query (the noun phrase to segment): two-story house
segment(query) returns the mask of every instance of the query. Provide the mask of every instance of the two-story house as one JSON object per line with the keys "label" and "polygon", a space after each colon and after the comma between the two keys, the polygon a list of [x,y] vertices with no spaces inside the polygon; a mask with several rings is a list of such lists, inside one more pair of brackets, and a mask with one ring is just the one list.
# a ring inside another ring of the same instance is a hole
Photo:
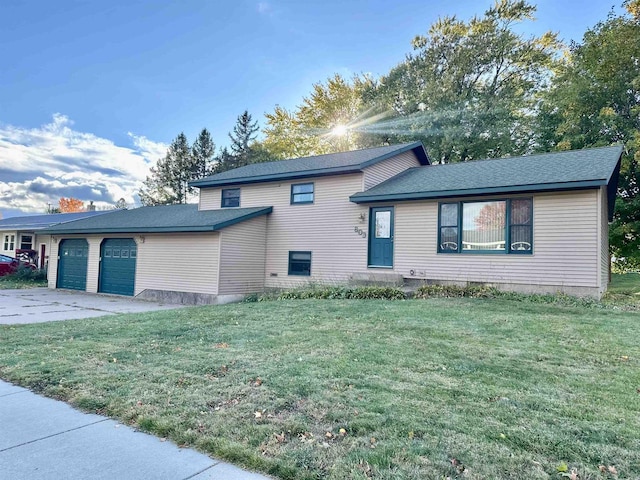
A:
{"label": "two-story house", "polygon": [[193,182],[200,190],[199,205],[145,207],[72,222],[47,229],[52,236],[52,254],[57,256],[56,268],[50,267],[49,286],[198,303],[228,301],[269,288],[286,288],[310,282],[339,283],[357,280],[399,283],[409,280],[442,283],[487,283],[503,289],[528,292],[559,292],[598,297],[606,290],[609,275],[608,222],[612,217],[622,149],[616,146],[447,165],[432,165],[420,142],[244,166]]}

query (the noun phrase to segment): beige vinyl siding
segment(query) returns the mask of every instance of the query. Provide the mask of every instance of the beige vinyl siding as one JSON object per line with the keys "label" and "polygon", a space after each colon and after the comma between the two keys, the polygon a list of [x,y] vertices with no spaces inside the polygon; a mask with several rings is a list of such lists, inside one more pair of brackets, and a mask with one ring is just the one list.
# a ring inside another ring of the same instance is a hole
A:
{"label": "beige vinyl siding", "polygon": [[57,261],[58,253],[59,242],[57,238],[54,241],[53,237],[49,245],[49,253],[48,251],[49,261],[47,274],[48,282],[48,288],[56,288],[58,259]]}
{"label": "beige vinyl siding", "polygon": [[[328,177],[319,177],[289,181],[275,182],[207,188],[200,189],[199,210],[221,209],[221,188],[240,188],[240,207],[270,206],[269,196],[261,196],[259,192],[272,191],[272,185],[285,184],[287,185],[320,181],[324,184],[325,182],[340,183],[344,182],[344,177],[351,177],[351,175],[336,175]],[[359,184],[343,198],[348,202],[348,196],[369,188],[388,179],[409,168],[421,165],[412,150],[408,151],[363,169],[363,174],[357,174],[361,180]]]}
{"label": "beige vinyl siding", "polygon": [[98,291],[100,261],[100,249],[103,238],[102,236],[92,236],[90,237],[86,237],[88,242],[89,248],[88,254],[87,277],[86,292],[97,293]]}
{"label": "beige vinyl siding", "polygon": [[[367,252],[367,239],[355,232],[356,227],[367,232],[367,207],[356,205],[347,199],[362,187],[362,174],[351,174],[332,177],[322,177],[314,179],[314,204],[290,205],[290,186],[292,182],[271,185],[268,191],[263,191],[247,189],[246,199],[251,202],[263,201],[268,198],[275,209],[267,221],[267,251],[265,287],[284,287],[314,281],[340,282],[348,280],[349,276],[354,272],[366,270]],[[310,277],[288,275],[288,265],[289,251],[312,251],[311,273]]]}
{"label": "beige vinyl siding", "polygon": [[532,255],[480,254],[437,254],[438,201],[402,203],[396,204],[395,231],[395,272],[412,279],[410,271],[414,270],[414,278],[425,278],[437,280],[554,286],[597,287],[599,282],[598,274],[600,261],[598,231],[598,190],[533,195],[534,213],[534,243]]}
{"label": "beige vinyl siding", "polygon": [[606,187],[601,187],[599,194],[600,218],[600,228],[599,232],[600,238],[600,276],[601,280],[600,289],[601,293],[605,292],[609,283],[610,257],[609,252],[609,234],[608,211],[608,200]]}
{"label": "beige vinyl siding", "polygon": [[66,235],[62,237],[52,236],[56,239],[50,243],[48,282],[49,288],[56,288],[58,247],[61,241],[67,238],[85,238],[89,244],[86,291],[94,293],[98,291],[100,260],[100,245],[105,238],[133,238],[138,246],[135,283],[135,296],[146,289],[213,294],[217,294],[218,268],[218,233],[178,234],[150,234]]}
{"label": "beige vinyl siding", "polygon": [[[357,205],[349,201],[349,196],[362,190],[363,180],[361,173],[297,180],[241,185],[241,207],[273,206],[273,213],[267,216],[267,248],[265,278],[265,287],[286,287],[312,281],[345,281],[354,272],[366,270],[367,248],[367,239],[355,232],[355,227],[367,232],[367,217],[368,207]],[[288,276],[288,251],[312,251],[311,277]],[[314,204],[290,205],[291,184],[314,183]],[[220,188],[202,189],[202,205],[219,208]]]}
{"label": "beige vinyl siding", "polygon": [[218,292],[220,295],[229,294],[238,294],[258,292],[264,290],[266,245],[267,216],[262,216],[225,228],[220,233],[220,276]]}
{"label": "beige vinyl siding", "polygon": [[[199,210],[212,210],[221,208],[221,188],[201,188],[199,195]],[[240,202],[241,206],[244,206],[242,200],[242,188]]]}
{"label": "beige vinyl siding", "polygon": [[364,191],[396,175],[409,168],[420,166],[420,162],[412,151],[408,151],[363,169],[364,177]]}
{"label": "beige vinyl siding", "polygon": [[155,234],[144,234],[144,242],[138,242],[138,252],[135,287],[135,296],[147,289],[156,290],[199,293],[217,295],[218,277],[219,247],[219,236],[217,232],[211,233]]}

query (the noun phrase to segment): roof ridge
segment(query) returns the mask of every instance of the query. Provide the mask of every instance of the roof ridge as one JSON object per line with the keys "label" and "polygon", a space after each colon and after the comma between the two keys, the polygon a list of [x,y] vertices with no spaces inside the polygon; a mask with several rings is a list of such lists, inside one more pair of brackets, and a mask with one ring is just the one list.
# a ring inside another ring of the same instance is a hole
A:
{"label": "roof ridge", "polygon": [[[396,147],[400,148],[419,142],[406,142],[398,144],[383,145],[375,147],[360,148],[353,150],[312,155],[302,156],[304,157],[289,158],[281,160],[274,160],[273,162],[291,161],[322,157],[332,155],[348,154],[358,152],[363,152],[365,151],[391,147]],[[272,163],[270,162],[262,162],[265,163]]]}
{"label": "roof ridge", "polygon": [[466,160],[461,162],[449,163],[441,163],[426,165],[430,167],[443,166],[451,166],[485,162],[493,162],[517,159],[525,159],[535,157],[541,157],[555,155],[574,153],[580,151],[587,151],[603,149],[612,149],[616,147],[624,148],[621,144],[615,143],[617,144],[595,147],[591,147],[580,149],[564,150],[560,150],[520,155],[515,155],[496,158],[485,158],[474,160]]}

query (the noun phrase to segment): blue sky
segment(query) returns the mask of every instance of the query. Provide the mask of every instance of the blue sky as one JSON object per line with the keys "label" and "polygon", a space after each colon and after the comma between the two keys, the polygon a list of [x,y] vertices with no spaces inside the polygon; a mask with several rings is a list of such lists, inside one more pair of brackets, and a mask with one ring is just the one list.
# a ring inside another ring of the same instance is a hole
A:
{"label": "blue sky", "polygon": [[[48,202],[55,203],[60,196],[73,196],[105,206],[121,197],[132,203],[141,180],[172,139],[183,130],[191,141],[200,129],[207,126],[219,146],[227,144],[226,133],[233,127],[236,117],[246,108],[262,125],[264,113],[279,105],[294,108],[316,83],[337,72],[346,76],[366,72],[379,77],[403,59],[415,34],[423,34],[439,16],[455,14],[463,18],[482,13],[492,1],[385,1],[246,1],[164,0],[94,1],[71,0],[45,1],[8,0],[0,3],[0,59],[3,66],[0,70],[0,212],[6,217],[20,212],[41,212]],[[538,2],[537,21],[520,28],[525,35],[556,30],[564,40],[580,40],[584,31],[606,17],[614,1],[545,0]]]}

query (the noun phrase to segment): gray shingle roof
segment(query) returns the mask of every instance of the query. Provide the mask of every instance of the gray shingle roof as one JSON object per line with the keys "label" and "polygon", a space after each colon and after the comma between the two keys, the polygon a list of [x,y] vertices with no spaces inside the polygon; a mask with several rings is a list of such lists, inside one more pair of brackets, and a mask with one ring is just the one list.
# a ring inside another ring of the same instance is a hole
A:
{"label": "gray shingle roof", "polygon": [[142,233],[165,232],[202,232],[219,230],[228,226],[262,215],[271,213],[273,207],[231,208],[198,211],[198,205],[189,204],[185,205],[172,205],[143,207],[130,210],[120,210],[108,215],[94,217],[54,226],[42,231],[53,234],[78,233],[82,234],[99,233]]}
{"label": "gray shingle roof", "polygon": [[439,198],[457,196],[551,190],[562,190],[593,187],[608,185],[614,196],[617,185],[617,175],[622,149],[621,145],[499,159],[483,160],[456,164],[434,165],[412,168],[366,191],[355,194],[350,197],[353,202],[358,203],[416,199]]}
{"label": "gray shingle roof", "polygon": [[69,213],[34,215],[23,216],[0,219],[0,231],[15,230],[23,231],[27,230],[31,231],[40,230],[51,226],[75,220],[112,213],[115,211],[109,210],[107,211],[96,211]]}
{"label": "gray shingle roof", "polygon": [[263,163],[253,164],[224,172],[192,182],[192,186],[200,187],[230,185],[244,183],[252,183],[305,177],[357,172],[364,168],[409,150],[413,150],[422,164],[426,166],[429,162],[428,157],[421,142],[415,142],[360,150]]}

